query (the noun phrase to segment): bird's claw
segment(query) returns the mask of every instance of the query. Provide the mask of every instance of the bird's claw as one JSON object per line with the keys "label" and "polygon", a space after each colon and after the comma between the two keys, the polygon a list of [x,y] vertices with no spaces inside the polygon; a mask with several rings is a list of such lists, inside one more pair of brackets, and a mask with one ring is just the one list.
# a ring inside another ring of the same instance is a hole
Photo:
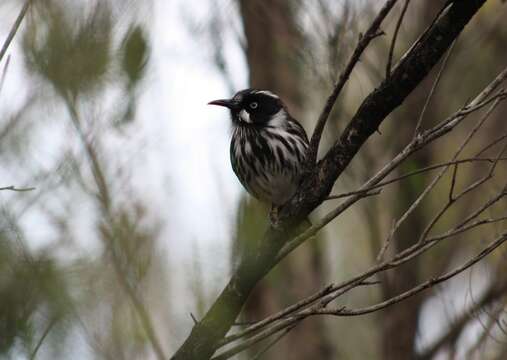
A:
{"label": "bird's claw", "polygon": [[273,205],[272,206],[270,210],[269,216],[271,224],[273,227],[277,228],[279,224],[279,209],[277,206]]}

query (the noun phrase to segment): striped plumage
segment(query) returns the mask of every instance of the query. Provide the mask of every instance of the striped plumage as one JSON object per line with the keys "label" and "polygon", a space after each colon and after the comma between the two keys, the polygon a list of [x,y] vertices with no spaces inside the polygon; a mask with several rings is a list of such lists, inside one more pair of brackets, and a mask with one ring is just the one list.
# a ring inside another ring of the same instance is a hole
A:
{"label": "striped plumage", "polygon": [[278,96],[270,92],[252,89],[248,89],[238,92],[232,99],[213,101],[209,104],[225,106],[230,109],[233,126],[233,131],[230,149],[230,156],[233,169],[242,184],[251,195],[264,202],[277,206],[281,205],[291,198],[297,188],[301,179],[308,140],[304,129],[296,120],[292,118]]}

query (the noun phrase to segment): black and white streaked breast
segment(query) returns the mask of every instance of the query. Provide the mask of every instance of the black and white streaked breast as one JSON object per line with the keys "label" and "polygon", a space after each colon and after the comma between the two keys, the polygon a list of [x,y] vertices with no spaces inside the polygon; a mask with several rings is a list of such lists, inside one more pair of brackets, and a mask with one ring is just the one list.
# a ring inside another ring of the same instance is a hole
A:
{"label": "black and white streaked breast", "polygon": [[230,156],[233,169],[240,181],[249,193],[260,200],[277,206],[283,204],[290,199],[296,190],[301,178],[306,150],[308,145],[308,141],[305,131],[299,123],[290,117],[283,107],[265,123],[248,122],[243,120],[234,123],[233,134],[230,149]]}

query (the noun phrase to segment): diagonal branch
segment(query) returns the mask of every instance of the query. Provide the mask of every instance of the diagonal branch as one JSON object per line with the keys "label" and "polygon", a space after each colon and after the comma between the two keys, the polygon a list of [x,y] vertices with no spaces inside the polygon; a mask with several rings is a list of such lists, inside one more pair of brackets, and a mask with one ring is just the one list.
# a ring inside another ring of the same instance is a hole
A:
{"label": "diagonal branch", "polygon": [[[250,326],[245,329],[222,340],[219,345],[222,346],[261,330],[270,324],[278,320],[292,315],[301,309],[309,306],[318,300],[326,298],[325,303],[330,301],[355,287],[360,286],[365,283],[365,279],[370,277],[379,272],[387,270],[391,266],[398,266],[428,250],[440,241],[455,236],[479,226],[506,220],[503,218],[480,220],[467,225],[470,221],[478,218],[481,214],[507,195],[507,187],[475,210],[453,229],[443,234],[426,239],[433,223],[437,221],[440,213],[430,223],[421,236],[421,240],[409,248],[398,254],[389,262],[383,262],[369,270],[341,284],[328,286],[319,292],[302,300],[291,306]],[[304,232],[286,244],[277,256],[277,261],[279,261],[330,221],[359,199],[359,195],[363,195],[369,191],[410,155],[415,151],[448,132],[449,131],[438,124],[435,127],[426,131],[416,138],[413,138],[407,146],[360,188],[353,197],[341,204]],[[463,109],[480,109],[482,104],[479,100],[486,101],[501,81],[507,78],[507,69],[502,72],[471,102],[475,107],[468,105]],[[465,190],[455,196],[453,202],[457,201],[473,189],[491,177],[492,173],[503,153],[503,148],[496,157],[488,160],[491,165],[489,173],[479,182],[474,183]],[[461,109],[441,122],[454,127],[466,119],[471,112]],[[495,102],[484,116],[479,120],[478,124],[482,124],[499,102]],[[445,212],[450,206],[446,205],[441,213]],[[453,162],[442,165],[449,166]],[[473,129],[472,134],[477,133]]]}
{"label": "diagonal branch", "polygon": [[300,220],[324,201],[329,194],[336,180],[345,169],[367,139],[374,133],[389,114],[396,109],[428,74],[434,65],[438,62],[467,24],[485,2],[487,0],[472,0],[464,2],[456,2],[439,18],[418,42],[402,59],[394,69],[389,79],[385,79],[363,102],[339,138],[324,157],[318,164],[316,168],[310,172],[294,197],[280,211],[279,216],[281,220],[292,218]]}
{"label": "diagonal branch", "polygon": [[[309,171],[304,181],[293,198],[279,210],[279,224],[276,228],[271,226],[253,251],[245,255],[227,284],[203,319],[193,326],[191,333],[172,358],[176,360],[191,359],[209,359],[217,349],[220,342],[230,329],[255,285],[266,275],[277,262],[278,253],[288,239],[298,232],[297,227],[306,217],[313,210],[323,202],[329,194],[337,178],[345,169],[364,143],[375,131],[388,115],[401,104],[404,100],[428,74],[433,66],[437,63],[466,25],[487,0],[471,0],[455,3],[431,25],[421,38],[394,69],[390,77],[382,82],[364,101],[342,134],[321,161]],[[451,131],[444,127],[440,132]],[[395,3],[390,1],[385,4]]]}
{"label": "diagonal branch", "polygon": [[10,31],[0,50],[0,61],[1,61],[8,49],[8,48],[12,41],[19,28],[21,23],[27,12],[33,0],[27,0],[23,6]]}
{"label": "diagonal branch", "polygon": [[341,74],[340,74],[338,82],[336,83],[332,93],[330,94],[320,115],[311,138],[307,153],[307,158],[306,163],[307,169],[313,168],[317,157],[318,149],[323,131],[326,123],[337,99],[342,90],[349,78],[355,66],[359,61],[362,54],[371,41],[372,40],[383,33],[379,31],[380,26],[383,21],[397,2],[397,0],[388,0],[382,8],[364,35],[359,40],[359,42],[349,60],[347,65]]}
{"label": "diagonal branch", "polygon": [[0,187],[0,191],[7,190],[17,192],[23,192],[35,190],[35,188],[33,187],[22,188],[16,187],[11,185],[11,186]]}
{"label": "diagonal branch", "polygon": [[393,55],[394,55],[394,51],[397,40],[398,35],[407,10],[410,2],[410,0],[405,0],[403,7],[397,22],[395,28],[389,50],[388,59],[386,67],[386,78],[390,77],[391,72]]}
{"label": "diagonal branch", "polygon": [[327,308],[329,301],[323,301],[317,302],[312,306],[301,311],[282,318],[272,326],[263,330],[249,339],[237,345],[220,355],[211,360],[224,360],[244,350],[251,345],[269,337],[279,332],[295,326],[310,316],[324,315],[345,316],[358,316],[379,311],[409,298],[419,293],[445,281],[461,273],[482,260],[482,259],[507,242],[507,233],[504,233],[492,241],[484,248],[480,252],[458,267],[444,274],[428,280],[398,295],[379,303],[361,308],[356,309],[352,309],[342,306],[335,308]]}
{"label": "diagonal branch", "polygon": [[413,296],[418,293],[445,281],[464,271],[477,263],[496,249],[504,244],[507,240],[507,233],[504,233],[495,239],[478,254],[460,266],[440,276],[428,280],[415,287],[400,294],[394,297],[377,304],[357,309],[337,308],[339,309],[323,309],[313,312],[310,311],[310,314],[328,314],[340,316],[356,316],[378,311]]}
{"label": "diagonal branch", "polygon": [[478,312],[496,302],[506,294],[507,290],[507,283],[504,278],[493,283],[488,288],[473,305],[451,323],[449,329],[439,338],[419,355],[418,355],[417,360],[429,360],[434,358],[434,357],[445,345],[456,341],[466,327],[472,320],[476,318]]}

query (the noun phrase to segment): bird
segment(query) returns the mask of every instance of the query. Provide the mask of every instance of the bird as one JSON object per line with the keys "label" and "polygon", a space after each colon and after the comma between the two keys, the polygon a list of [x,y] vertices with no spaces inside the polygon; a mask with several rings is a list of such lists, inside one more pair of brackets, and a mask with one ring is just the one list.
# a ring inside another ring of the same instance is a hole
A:
{"label": "bird", "polygon": [[290,115],[287,108],[279,96],[268,90],[253,89],[249,88],[238,92],[230,99],[213,100],[207,104],[225,107],[229,109],[232,122],[232,136],[230,146],[230,159],[233,171],[247,192],[260,201],[271,206],[270,218],[272,222],[276,222],[279,207],[286,203],[295,193],[303,177],[306,154],[309,143],[307,135],[301,124]]}

